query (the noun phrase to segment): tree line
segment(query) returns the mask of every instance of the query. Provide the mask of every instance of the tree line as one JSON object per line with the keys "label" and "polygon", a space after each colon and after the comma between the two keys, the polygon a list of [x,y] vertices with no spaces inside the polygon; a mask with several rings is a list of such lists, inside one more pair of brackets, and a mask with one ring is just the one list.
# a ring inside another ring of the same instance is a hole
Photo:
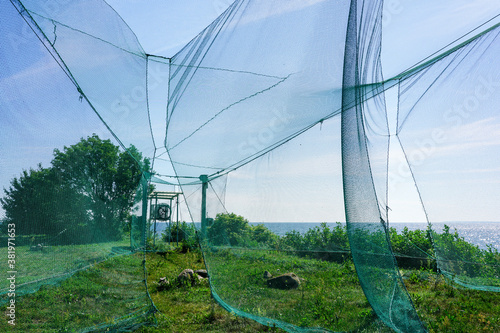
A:
{"label": "tree line", "polygon": [[36,169],[23,170],[20,176],[12,179],[9,188],[4,188],[4,196],[0,199],[0,203],[5,211],[5,217],[0,227],[4,230],[8,224],[15,223],[17,235],[43,235],[45,239],[58,244],[76,244],[117,240],[121,238],[124,230],[129,229],[128,222],[136,193],[143,171],[150,171],[150,162],[133,145],[123,152],[109,140],[103,140],[94,134],[70,146],[54,150],[50,167],[43,167],[40,163]]}

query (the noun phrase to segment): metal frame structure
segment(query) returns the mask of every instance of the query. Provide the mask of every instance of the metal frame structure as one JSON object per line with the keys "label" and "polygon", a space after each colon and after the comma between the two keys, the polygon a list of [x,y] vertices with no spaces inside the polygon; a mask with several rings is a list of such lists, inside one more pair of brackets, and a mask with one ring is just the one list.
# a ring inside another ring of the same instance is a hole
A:
{"label": "metal frame structure", "polygon": [[[154,223],[153,236],[153,246],[155,246],[156,237],[157,231],[157,222],[158,218],[156,213],[153,213],[153,207],[158,207],[163,203],[168,200],[169,207],[172,211],[172,202],[175,198],[176,202],[176,217],[177,233],[176,242],[178,246],[179,214],[179,196],[183,192],[171,192],[157,191],[153,191],[148,197],[149,199],[150,223]],[[172,217],[168,215],[168,219],[163,220],[168,222],[168,228],[170,232],[170,226],[172,222]],[[169,236],[168,241],[170,245],[171,241]],[[147,232],[151,233],[150,227]]]}

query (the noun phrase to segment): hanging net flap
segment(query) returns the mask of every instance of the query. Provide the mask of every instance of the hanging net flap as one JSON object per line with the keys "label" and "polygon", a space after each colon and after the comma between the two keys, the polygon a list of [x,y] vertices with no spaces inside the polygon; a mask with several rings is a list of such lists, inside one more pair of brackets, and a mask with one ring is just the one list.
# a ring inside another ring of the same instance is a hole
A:
{"label": "hanging net flap", "polygon": [[[218,174],[230,171],[271,150],[319,122],[340,112],[341,78],[342,64],[330,59],[343,59],[343,45],[345,37],[345,17],[339,15],[333,20],[326,19],[330,14],[346,12],[346,4],[315,3],[307,4],[296,1],[288,3],[275,3],[239,1],[235,3],[219,18],[172,58],[169,106],[169,121],[166,145],[178,175],[193,176]],[[311,38],[313,33],[329,37],[332,41],[326,44],[319,39]]]}
{"label": "hanging net flap", "polygon": [[84,1],[72,2],[71,6],[55,4],[51,5],[35,1],[13,2],[26,23],[38,36],[50,54],[75,86],[81,98],[86,100],[103,123],[124,146],[132,144],[149,157],[153,156],[154,148],[150,127],[147,98],[146,79],[147,70],[145,53],[133,33],[113,9],[104,1]]}
{"label": "hanging net flap", "polygon": [[146,220],[142,211],[143,193],[148,190],[147,172],[151,163],[152,143],[139,133],[149,129],[145,96],[139,101],[133,101],[135,109],[119,114],[112,110],[112,103],[136,87],[144,87],[145,59],[136,38],[115,12],[102,1],[74,2],[70,4],[7,1],[0,4],[0,39],[3,46],[0,51],[0,152],[4,158],[0,166],[2,192],[1,201],[1,254],[10,260],[9,268],[2,271],[0,289],[0,302],[3,307],[16,305],[15,311],[7,310],[12,316],[0,324],[0,331],[59,331],[132,330],[142,325],[154,322],[155,309],[146,290],[144,258]]}
{"label": "hanging net flap", "polygon": [[[478,35],[411,74],[400,79],[398,138],[413,176],[426,211],[429,221],[487,221],[498,212],[494,199],[498,191],[495,180],[498,176],[495,160],[490,157],[498,154],[497,133],[498,120],[496,103],[498,99],[495,92],[498,88],[498,74],[491,70],[491,64],[498,46],[498,25]],[[478,247],[466,243],[460,235],[446,227],[444,231],[436,230],[433,238],[439,267],[444,274],[459,284],[476,289],[498,291],[498,263]],[[440,197],[447,197],[445,206],[436,199]]]}

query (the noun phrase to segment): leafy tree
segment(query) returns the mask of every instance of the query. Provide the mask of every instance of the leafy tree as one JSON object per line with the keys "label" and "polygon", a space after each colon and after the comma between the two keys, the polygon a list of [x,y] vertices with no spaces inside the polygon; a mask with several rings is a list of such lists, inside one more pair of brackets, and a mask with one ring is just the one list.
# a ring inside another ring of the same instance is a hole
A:
{"label": "leafy tree", "polygon": [[391,227],[389,230],[392,248],[395,253],[415,258],[431,256],[433,255],[433,248],[431,236],[429,228],[427,231],[421,230],[410,230],[405,226],[401,234],[398,234],[395,228]]}
{"label": "leafy tree", "polygon": [[244,245],[249,238],[251,229],[248,221],[244,217],[231,213],[218,213],[212,225],[208,229],[208,237],[211,244],[218,245]]}
{"label": "leafy tree", "polygon": [[14,178],[9,189],[4,189],[5,196],[0,201],[6,213],[6,218],[4,222],[4,226],[10,223],[16,223],[16,233],[28,235],[40,235],[44,234],[53,235],[63,232],[69,228],[74,229],[85,224],[87,217],[87,213],[82,207],[84,206],[85,198],[79,195],[66,186],[57,173],[52,169],[43,167],[39,164],[37,169],[24,170],[19,178]]}
{"label": "leafy tree", "polygon": [[270,245],[276,244],[279,238],[279,237],[272,232],[266,227],[262,224],[259,224],[255,226],[251,226],[252,239],[256,242],[259,243],[264,243]]}
{"label": "leafy tree", "polygon": [[89,209],[92,214],[89,227],[93,230],[95,239],[118,239],[125,219],[133,204],[134,195],[143,172],[149,169],[149,162],[146,158],[143,162],[142,154],[132,145],[127,152],[120,152],[118,147],[109,140],[101,140],[96,134],[69,147],[64,147],[63,151],[55,150],[52,165],[62,176],[67,184],[78,193],[89,199]]}
{"label": "leafy tree", "polygon": [[233,213],[221,213],[216,215],[216,217],[213,223],[208,229],[208,236],[210,244],[215,245],[247,246],[254,247],[271,247],[278,242],[279,238],[263,225],[261,224],[254,226],[250,225],[247,219]]}
{"label": "leafy tree", "polygon": [[6,213],[5,223],[16,223],[16,231],[20,234],[38,234],[55,235],[64,230],[68,231],[64,237],[69,238],[76,242],[115,240],[120,238],[123,226],[130,214],[130,210],[134,202],[134,196],[144,170],[149,171],[150,165],[148,159],[143,159],[142,154],[132,145],[127,152],[122,152],[109,140],[102,140],[95,134],[69,147],[65,147],[62,151],[55,149],[51,168],[41,168],[23,172],[19,179],[14,178],[9,189],[4,189],[5,195],[0,201]]}

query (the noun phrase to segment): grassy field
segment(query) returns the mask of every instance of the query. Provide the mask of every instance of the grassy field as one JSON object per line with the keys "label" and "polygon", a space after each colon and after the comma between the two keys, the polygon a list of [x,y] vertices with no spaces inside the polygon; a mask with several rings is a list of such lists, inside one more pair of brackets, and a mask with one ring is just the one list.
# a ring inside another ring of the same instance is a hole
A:
{"label": "grassy field", "polygon": [[[258,317],[271,317],[301,326],[320,326],[339,331],[372,332],[390,332],[375,317],[360,288],[352,262],[348,261],[338,263],[295,256],[280,252],[266,251],[223,250],[205,254],[207,262],[211,263],[211,278],[216,291],[227,305],[238,307]],[[145,314],[139,320],[147,320],[149,301],[144,291],[142,254],[118,256],[79,272],[56,286],[44,286],[36,293],[17,299],[16,306],[17,324],[13,330],[7,323],[7,317],[0,321],[0,332],[75,332],[83,327],[112,328],[113,323],[133,313]],[[148,253],[146,259],[149,293],[158,311],[156,315],[157,325],[140,327],[136,332],[285,332],[281,329],[262,325],[252,320],[239,317],[225,310],[212,299],[208,282],[203,281],[194,285],[176,285],[175,278],[185,268],[198,269],[205,267],[204,259],[198,251],[191,252],[178,248],[158,253]],[[445,283],[444,279],[430,270],[415,270],[402,270],[406,286],[411,295],[418,312],[430,332],[500,332],[500,293],[466,290]],[[279,290],[268,288],[262,275],[264,269],[276,275],[282,272],[292,271],[302,279],[300,287],[295,290]],[[172,287],[159,291],[156,282],[162,277],[167,277]]]}
{"label": "grassy field", "polygon": [[148,279],[149,291],[155,305],[160,312],[157,315],[158,327],[142,327],[136,332],[176,332],[180,333],[191,332],[285,332],[279,329],[274,329],[259,324],[254,321],[236,316],[228,312],[221,307],[212,299],[209,286],[206,281],[193,286],[185,285],[177,287],[175,286],[168,290],[158,291],[155,283],[162,277],[167,277],[170,281],[174,281],[178,274],[186,268],[197,269],[205,268],[202,256],[197,252],[190,252],[172,251],[159,254],[151,253],[147,255]]}
{"label": "grassy field", "polygon": [[[144,271],[142,265],[143,256],[139,254],[133,254],[114,257],[76,273],[72,276],[56,285],[44,285],[35,293],[16,298],[16,326],[8,325],[8,318],[5,314],[0,322],[0,332],[76,332],[86,327],[98,328],[102,326],[112,327],[119,317],[124,319],[132,313],[145,313],[149,310],[150,302],[144,290]],[[6,304],[0,308],[2,313],[6,313]]]}
{"label": "grassy field", "polygon": [[[15,251],[15,268],[18,278],[16,281],[18,288],[23,284],[28,284],[33,281],[55,276],[82,269],[101,261],[113,254],[129,251],[130,241],[118,241],[85,245],[76,245],[48,246],[43,248],[43,251],[31,251],[29,246],[16,246]],[[8,247],[0,247],[0,258],[7,258],[8,252]],[[7,288],[9,283],[6,279],[2,278],[0,282],[0,292]]]}
{"label": "grassy field", "polygon": [[[296,325],[320,326],[340,331],[345,330],[360,332],[391,332],[383,327],[373,314],[358,286],[354,274],[354,268],[350,262],[340,264],[323,262],[316,260],[277,256],[273,258],[282,267],[292,269],[299,277],[309,267],[308,271],[325,272],[318,275],[315,281],[309,277],[298,289],[287,295],[288,291],[275,290],[266,288],[258,273],[272,261],[270,257],[257,260],[250,255],[239,254],[230,259],[221,272],[214,273],[233,281],[240,279],[238,283],[230,283],[216,290],[220,295],[225,294],[224,301],[242,307],[249,312],[256,313],[260,307],[261,314],[277,317],[298,308],[302,310],[300,316],[289,315],[285,320],[297,320]],[[191,287],[185,286],[157,292],[154,282],[165,276],[171,280],[182,270],[189,267],[194,269],[203,267],[202,257],[196,253],[181,254],[177,250],[160,255],[151,253],[148,258],[150,291],[156,305],[161,312],[158,316],[159,327],[142,328],[139,332],[255,332],[272,330],[283,332],[279,329],[266,328],[246,319],[240,319],[216,306],[210,296],[210,289],[206,283]],[[430,332],[500,332],[500,293],[467,290],[445,283],[444,278],[429,270],[419,270],[402,270],[406,286],[411,295],[420,317]],[[338,265],[338,275],[332,275],[330,270],[322,269],[328,265]],[[240,265],[245,267],[246,280],[241,278],[242,272],[234,269]],[[266,304],[266,299],[276,305]],[[260,292],[255,288],[262,288]]]}

